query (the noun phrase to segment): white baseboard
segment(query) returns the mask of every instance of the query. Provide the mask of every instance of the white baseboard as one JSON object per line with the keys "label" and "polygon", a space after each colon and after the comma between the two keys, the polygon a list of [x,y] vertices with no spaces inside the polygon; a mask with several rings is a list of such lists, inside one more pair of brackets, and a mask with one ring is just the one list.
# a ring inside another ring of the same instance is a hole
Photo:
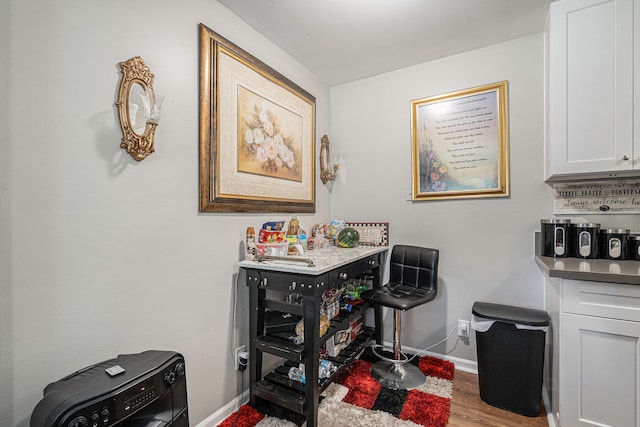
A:
{"label": "white baseboard", "polygon": [[[196,427],[215,427],[223,421],[243,404],[247,403],[249,399],[249,390],[245,390],[242,395],[235,398],[233,400],[201,422],[196,425]],[[429,352],[421,352],[421,350],[411,348],[404,345],[403,350],[409,353],[418,353],[450,361],[455,364],[455,369],[476,374],[477,374],[477,362],[465,359]],[[388,343],[384,345],[389,345]]]}
{"label": "white baseboard", "polygon": [[208,417],[204,420],[196,425],[196,427],[215,427],[236,411],[243,404],[247,403],[249,400],[249,390],[245,390],[241,395],[237,397],[220,409],[213,414]]}
{"label": "white baseboard", "polygon": [[551,411],[551,405],[547,389],[543,387],[542,392],[542,396],[545,409],[547,416],[547,420],[550,427],[560,427],[559,420],[557,414],[555,416]]}

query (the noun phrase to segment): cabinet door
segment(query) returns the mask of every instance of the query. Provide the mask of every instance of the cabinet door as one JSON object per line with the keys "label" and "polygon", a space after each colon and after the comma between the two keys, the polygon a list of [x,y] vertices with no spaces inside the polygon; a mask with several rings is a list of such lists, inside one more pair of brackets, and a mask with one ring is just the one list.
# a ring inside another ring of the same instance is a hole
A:
{"label": "cabinet door", "polygon": [[565,313],[561,317],[560,377],[561,385],[560,420],[562,427],[583,426],[640,426],[640,323]]}
{"label": "cabinet door", "polygon": [[634,0],[565,0],[551,3],[549,21],[549,164],[547,175],[553,175],[631,170],[633,165],[633,48]]}

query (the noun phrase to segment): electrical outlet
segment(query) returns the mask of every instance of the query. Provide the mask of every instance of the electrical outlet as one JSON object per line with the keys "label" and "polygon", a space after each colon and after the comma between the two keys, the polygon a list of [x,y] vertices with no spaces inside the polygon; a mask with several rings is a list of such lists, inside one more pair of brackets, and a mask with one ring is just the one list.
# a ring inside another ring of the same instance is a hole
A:
{"label": "electrical outlet", "polygon": [[469,321],[467,320],[458,319],[458,336],[461,337],[469,337]]}
{"label": "electrical outlet", "polygon": [[238,370],[239,368],[240,353],[245,352],[246,352],[246,346],[244,345],[235,349],[235,355],[234,364],[235,370]]}

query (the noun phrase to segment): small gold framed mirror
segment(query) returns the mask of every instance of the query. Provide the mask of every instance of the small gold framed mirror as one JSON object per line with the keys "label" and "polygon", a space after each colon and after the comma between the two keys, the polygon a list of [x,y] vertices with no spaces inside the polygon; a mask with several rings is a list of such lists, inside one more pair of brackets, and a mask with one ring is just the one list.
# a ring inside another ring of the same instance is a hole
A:
{"label": "small gold framed mirror", "polygon": [[327,135],[324,135],[321,139],[320,162],[320,178],[324,185],[335,180],[337,176],[337,171],[339,166],[336,162],[332,162],[332,159],[330,151],[330,143]]}
{"label": "small gold framed mirror", "polygon": [[120,82],[117,104],[120,124],[123,134],[120,147],[125,149],[135,160],[140,161],[155,151],[154,146],[154,134],[158,123],[162,98],[156,96],[153,87],[154,76],[146,65],[141,57],[134,57],[119,64],[122,72],[122,78]]}

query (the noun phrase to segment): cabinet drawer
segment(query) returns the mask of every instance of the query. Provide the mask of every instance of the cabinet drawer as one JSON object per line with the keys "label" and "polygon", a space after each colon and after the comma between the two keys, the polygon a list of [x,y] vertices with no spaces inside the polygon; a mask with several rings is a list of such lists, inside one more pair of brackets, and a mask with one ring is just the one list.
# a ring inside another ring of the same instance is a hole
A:
{"label": "cabinet drawer", "polygon": [[369,272],[381,265],[381,254],[376,254],[335,269],[329,273],[329,283],[330,287],[337,287],[346,281],[353,279],[365,272]]}
{"label": "cabinet drawer", "polygon": [[249,287],[257,287],[261,289],[298,293],[304,295],[309,295],[322,294],[327,288],[327,274],[317,275],[319,276],[303,275],[294,273],[278,272],[268,270],[256,269],[246,269],[246,282]]}
{"label": "cabinet drawer", "polygon": [[562,283],[561,290],[562,312],[588,315],[640,322],[640,286],[610,283],[569,280],[565,279]]}

